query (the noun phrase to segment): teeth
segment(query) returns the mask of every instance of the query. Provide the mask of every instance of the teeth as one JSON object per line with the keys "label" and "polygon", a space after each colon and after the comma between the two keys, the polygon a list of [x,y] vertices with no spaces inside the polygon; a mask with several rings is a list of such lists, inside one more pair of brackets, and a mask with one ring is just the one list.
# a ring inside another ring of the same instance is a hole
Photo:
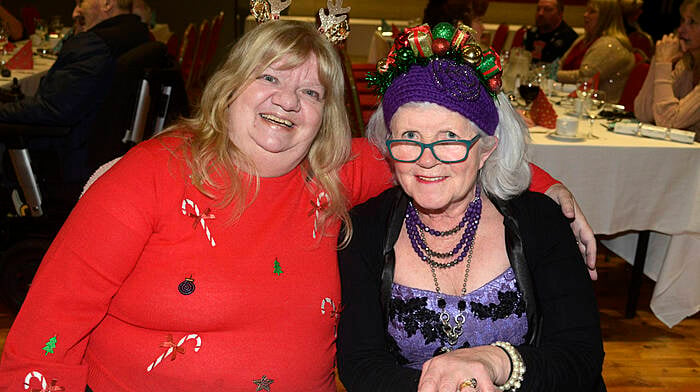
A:
{"label": "teeth", "polygon": [[423,180],[421,181],[432,182],[436,182],[441,180],[445,178],[443,177],[425,177],[419,176],[419,179]]}
{"label": "teeth", "polygon": [[260,116],[265,119],[267,120],[275,123],[281,125],[291,128],[294,124],[290,121],[285,119],[282,119],[273,115],[269,114],[261,114]]}

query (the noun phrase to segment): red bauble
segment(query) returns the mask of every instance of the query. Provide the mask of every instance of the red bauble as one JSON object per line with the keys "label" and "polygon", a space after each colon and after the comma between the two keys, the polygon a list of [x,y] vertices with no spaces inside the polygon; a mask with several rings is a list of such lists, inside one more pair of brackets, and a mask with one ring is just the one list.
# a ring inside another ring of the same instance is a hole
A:
{"label": "red bauble", "polygon": [[431,46],[433,53],[439,56],[443,56],[449,49],[450,45],[449,41],[443,38],[438,38],[434,39]]}
{"label": "red bauble", "polygon": [[488,80],[489,89],[493,92],[497,92],[501,89],[502,85],[502,81],[499,75],[496,77],[492,78]]}

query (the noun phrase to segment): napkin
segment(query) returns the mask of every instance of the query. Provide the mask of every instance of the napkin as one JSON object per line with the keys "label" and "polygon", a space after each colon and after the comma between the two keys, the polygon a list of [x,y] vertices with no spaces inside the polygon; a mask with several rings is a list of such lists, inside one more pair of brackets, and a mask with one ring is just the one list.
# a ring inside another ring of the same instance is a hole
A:
{"label": "napkin", "polygon": [[[600,73],[596,73],[592,78],[588,80],[589,88],[591,88],[597,90],[599,87]],[[583,84],[579,85],[577,89],[573,91],[569,94],[569,97],[576,98],[577,96],[577,91],[582,90],[583,90]]]}
{"label": "napkin", "polygon": [[11,42],[7,42],[4,46],[4,50],[7,52],[11,52],[15,50],[16,48],[16,46]]}
{"label": "napkin", "polygon": [[541,89],[540,89],[538,94],[531,106],[530,111],[530,116],[534,123],[541,126],[552,129],[556,128],[557,115],[553,107]]}
{"label": "napkin", "polygon": [[28,41],[6,64],[6,68],[19,70],[20,69],[33,69],[33,63],[32,42]]}

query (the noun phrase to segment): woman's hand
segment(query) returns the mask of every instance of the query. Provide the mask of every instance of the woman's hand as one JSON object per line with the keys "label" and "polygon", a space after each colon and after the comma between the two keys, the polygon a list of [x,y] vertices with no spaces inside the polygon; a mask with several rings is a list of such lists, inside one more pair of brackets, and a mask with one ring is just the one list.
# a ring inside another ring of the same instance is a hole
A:
{"label": "woman's hand", "polygon": [[668,34],[663,36],[661,40],[657,41],[655,54],[656,62],[663,63],[674,63],[681,58],[683,54],[681,46],[678,38],[672,34]]}
{"label": "woman's hand", "polygon": [[[481,392],[495,392],[499,390],[493,384],[502,385],[507,381],[510,373],[510,364],[507,354],[498,347],[490,346],[479,346],[471,348],[461,349],[437,356],[424,363],[418,388],[418,392],[471,392],[477,390]],[[460,390],[460,383],[473,378],[477,381],[477,388],[466,387]]]}
{"label": "woman's hand", "polygon": [[570,191],[563,185],[558,183],[550,187],[545,193],[548,196],[561,206],[562,212],[567,218],[574,219],[570,225],[578,243],[579,249],[583,256],[589,271],[589,274],[592,280],[597,280],[596,261],[597,247],[595,237],[593,231],[582,212],[579,206]]}

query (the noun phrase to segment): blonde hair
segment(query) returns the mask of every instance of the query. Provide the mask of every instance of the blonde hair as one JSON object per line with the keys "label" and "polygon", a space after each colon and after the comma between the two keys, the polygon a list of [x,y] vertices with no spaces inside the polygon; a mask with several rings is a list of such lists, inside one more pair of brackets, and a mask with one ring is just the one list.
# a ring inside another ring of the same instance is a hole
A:
{"label": "blonde hair", "polygon": [[[184,126],[191,133],[181,136],[187,140],[182,146],[184,159],[192,172],[192,182],[198,190],[209,197],[213,197],[206,187],[225,191],[221,206],[235,204],[233,220],[237,219],[254,199],[259,189],[260,179],[254,164],[230,139],[229,132],[242,132],[228,127],[227,108],[250,84],[258,74],[275,62],[281,62],[285,68],[295,68],[313,56],[317,58],[319,79],[325,90],[324,105],[321,125],[307,156],[301,164],[309,183],[323,190],[330,198],[328,207],[321,212],[319,218],[320,227],[325,228],[332,218],[339,218],[347,226],[342,244],[347,243],[352,235],[346,194],[338,172],[348,160],[351,153],[350,129],[344,103],[344,81],[342,65],[334,48],[311,24],[296,21],[280,20],[260,25],[243,36],[232,48],[226,60],[212,76],[204,89],[199,106],[192,118],[182,120],[169,130],[171,134]],[[239,167],[247,167],[251,174],[249,181],[244,183]],[[254,183],[255,191],[251,199],[245,199]],[[230,180],[224,184],[216,182],[213,178],[225,178]]]}
{"label": "blonde hair", "polygon": [[624,47],[631,51],[632,47],[625,30],[622,17],[622,10],[618,0],[590,0],[587,7],[594,7],[598,12],[598,18],[593,35],[585,34],[585,40],[589,42],[602,36],[608,36],[616,38]]}

